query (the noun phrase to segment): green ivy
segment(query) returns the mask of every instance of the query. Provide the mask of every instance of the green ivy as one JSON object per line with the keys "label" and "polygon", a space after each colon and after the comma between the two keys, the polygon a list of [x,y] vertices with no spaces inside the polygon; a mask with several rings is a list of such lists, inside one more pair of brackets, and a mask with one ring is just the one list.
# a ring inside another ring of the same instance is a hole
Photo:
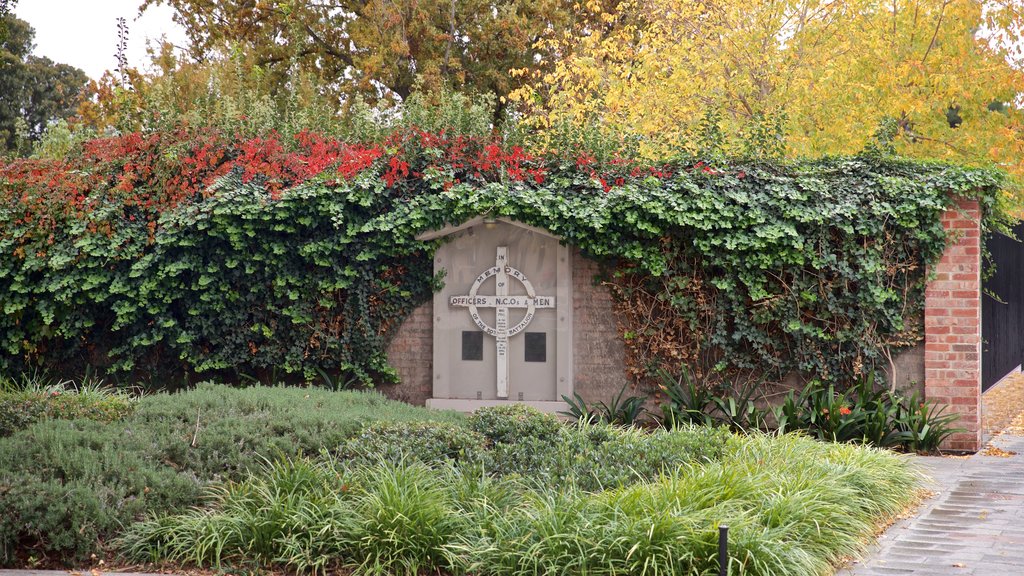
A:
{"label": "green ivy", "polygon": [[[428,173],[388,189],[378,170],[367,170],[347,182],[307,182],[277,195],[234,174],[221,179],[210,195],[162,213],[154,236],[124,218],[122,204],[99,205],[90,216],[96,221],[124,221],[109,236],[85,233],[92,221],[72,221],[41,251],[14,255],[20,229],[0,203],[0,287],[0,368],[17,369],[36,364],[69,366],[68,362],[103,364],[120,371],[258,371],[278,368],[309,377],[325,369],[366,384],[395,379],[384,349],[402,320],[437,289],[431,259],[438,242],[417,242],[417,234],[487,214],[547,229],[591,257],[636,280],[679,317],[706,318],[711,325],[701,346],[718,350],[717,357],[736,367],[760,366],[780,375],[796,370],[833,380],[872,367],[891,349],[910,344],[922,309],[926,267],[940,257],[947,239],[939,218],[958,196],[980,199],[990,227],[1002,176],[998,172],[864,155],[799,163],[742,164],[706,169],[674,165],[671,177],[634,177],[611,188],[571,164],[549,166],[542,183],[510,179],[454,183]],[[700,279],[710,302],[698,305],[688,296],[687,279]]]}

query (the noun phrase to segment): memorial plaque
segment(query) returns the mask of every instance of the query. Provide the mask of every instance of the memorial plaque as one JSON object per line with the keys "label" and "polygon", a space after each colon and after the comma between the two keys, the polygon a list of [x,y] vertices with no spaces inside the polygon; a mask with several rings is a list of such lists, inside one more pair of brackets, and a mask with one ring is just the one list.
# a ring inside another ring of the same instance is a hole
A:
{"label": "memorial plaque", "polygon": [[434,255],[435,272],[444,277],[444,284],[433,300],[433,395],[427,405],[468,411],[508,401],[520,401],[550,412],[566,409],[560,397],[572,394],[573,382],[571,250],[547,231],[508,221],[481,218],[420,236],[423,241],[449,236]]}
{"label": "memorial plaque", "polygon": [[465,361],[483,361],[483,333],[476,331],[462,331],[462,359]]}
{"label": "memorial plaque", "polygon": [[547,344],[546,333],[542,332],[527,332],[525,335],[525,355],[524,360],[527,362],[547,362]]}
{"label": "memorial plaque", "polygon": [[[498,399],[508,399],[509,361],[509,338],[523,331],[532,321],[538,308],[555,308],[555,300],[554,296],[538,296],[526,275],[508,264],[508,250],[506,246],[499,246],[496,250],[495,266],[487,269],[478,275],[466,296],[452,296],[448,302],[454,307],[467,307],[473,322],[485,333],[495,338],[497,391]],[[525,308],[526,312],[522,320],[513,327],[509,327],[509,308]],[[478,292],[484,283],[493,276],[495,280],[495,296],[479,296]],[[490,326],[481,317],[479,308],[493,308],[495,312],[495,326]],[[527,293],[525,296],[509,296],[510,278],[521,284]],[[541,363],[547,360],[527,360]],[[465,332],[464,332],[463,341],[465,347]],[[544,356],[546,359],[546,343]]]}

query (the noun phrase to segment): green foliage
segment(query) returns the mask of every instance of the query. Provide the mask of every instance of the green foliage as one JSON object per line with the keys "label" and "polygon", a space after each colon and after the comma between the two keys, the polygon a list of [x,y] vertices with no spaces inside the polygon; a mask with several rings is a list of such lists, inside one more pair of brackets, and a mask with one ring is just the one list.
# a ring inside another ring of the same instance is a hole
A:
{"label": "green foliage", "polygon": [[528,439],[546,443],[556,442],[564,427],[554,415],[547,414],[523,404],[509,404],[482,408],[471,415],[469,423],[472,429],[486,438],[491,445],[512,444]]}
{"label": "green foliage", "polygon": [[569,410],[559,413],[575,420],[591,424],[598,423],[627,426],[639,425],[643,416],[646,412],[644,405],[646,398],[642,396],[624,396],[628,384],[624,384],[622,388],[612,399],[609,404],[600,401],[588,406],[586,402],[578,393],[574,393],[572,399],[562,394],[562,398],[569,406]]}
{"label": "green foliage", "polygon": [[135,401],[126,394],[100,386],[77,386],[72,383],[60,383],[37,389],[29,389],[18,391],[0,391],[0,436],[7,436],[40,420],[47,419],[85,419],[107,422],[119,420],[131,413],[135,406]]}
{"label": "green foliage", "polygon": [[[943,440],[963,429],[954,427],[958,414],[943,414],[945,409],[924,401],[915,392],[908,396],[876,386],[873,376],[862,378],[847,390],[839,392],[834,384],[811,381],[798,390],[790,390],[780,402],[771,406],[766,398],[755,398],[762,388],[755,382],[724,390],[706,383],[698,383],[689,370],[684,369],[677,378],[665,371],[660,371],[661,389],[667,400],[661,405],[663,413],[661,424],[669,430],[683,424],[702,426],[726,426],[735,431],[772,430],[782,433],[800,431],[825,442],[858,443],[917,452],[935,452]],[[766,406],[760,408],[758,400]]]}
{"label": "green foliage", "polygon": [[454,425],[466,419],[458,414],[417,408],[366,392],[329,392],[317,389],[287,388],[234,388],[202,384],[196,390],[172,394],[152,394],[137,401],[134,413],[106,424],[82,420],[45,420],[0,440],[0,523],[0,564],[10,565],[19,551],[61,562],[73,562],[87,558],[122,527],[148,513],[167,513],[198,504],[202,488],[212,482],[241,480],[261,466],[265,458],[312,456],[337,448],[371,422],[434,422]]}
{"label": "green foliage", "polygon": [[250,566],[324,572],[346,567],[359,574],[473,573],[518,576],[538,574],[717,574],[717,526],[730,524],[730,570],[732,574],[806,576],[822,574],[844,557],[857,553],[878,526],[902,511],[913,499],[918,477],[906,462],[893,454],[859,447],[820,443],[796,436],[733,436],[727,433],[719,458],[672,468],[664,475],[598,493],[558,484],[528,486],[506,480],[495,480],[446,466],[384,462],[352,469],[339,462],[277,462],[239,484],[223,487],[205,508],[152,519],[128,527],[119,544],[130,559],[148,561],[166,559],[202,566]]}
{"label": "green foliage", "polygon": [[386,461],[390,462],[417,461],[429,464],[446,462],[471,465],[484,459],[485,436],[463,426],[445,422],[380,422],[365,427],[355,436],[346,441],[342,447],[339,456],[347,460],[369,462]]}
{"label": "green foliage", "polygon": [[815,382],[808,383],[799,393],[789,392],[781,404],[773,409],[777,427],[781,431],[802,430],[824,441],[864,443],[876,446],[918,452],[935,452],[943,440],[962,429],[954,426],[959,416],[955,414],[946,414],[932,402],[924,402],[915,392],[909,396],[876,387],[873,377],[859,380],[850,390],[838,393],[833,386]]}
{"label": "green foliage", "polygon": [[160,461],[152,446],[154,434],[124,422],[105,424],[83,420],[48,420],[0,440],[0,506],[5,512],[0,518],[0,563],[10,565],[19,553],[31,553],[37,557],[69,561],[82,560],[97,550],[97,544],[146,511],[181,509],[197,502],[201,485],[195,475],[183,473]]}
{"label": "green foliage", "polygon": [[575,426],[564,426],[553,416],[522,405],[513,405],[478,410],[470,419],[470,426],[489,441],[489,449],[485,455],[484,468],[496,476],[518,478],[529,484],[566,486],[571,485],[587,490],[597,490],[655,478],[666,471],[687,463],[718,458],[729,434],[724,430],[683,426],[673,431],[657,430],[649,433],[635,428],[620,428],[607,424],[578,421]]}
{"label": "green foliage", "polygon": [[194,472],[202,478],[239,478],[262,457],[314,455],[324,448],[334,450],[372,422],[417,422],[426,420],[455,423],[465,420],[462,415],[454,412],[432,411],[389,400],[378,394],[352,391],[328,392],[314,388],[262,387],[237,389],[226,386],[202,385],[195,390],[174,394],[154,394],[140,401],[136,412],[128,422],[152,431],[160,437],[154,449],[159,450],[161,460]]}
{"label": "green foliage", "polygon": [[919,452],[934,452],[945,439],[954,434],[966,430],[955,426],[960,415],[954,413],[944,414],[945,406],[939,407],[933,402],[927,402],[915,392],[909,397],[899,399],[896,403],[898,407],[894,422],[897,429],[902,439],[902,444],[906,449]]}
{"label": "green foliage", "polygon": [[666,400],[661,406],[662,412],[661,425],[671,429],[683,424],[710,426],[725,425],[734,431],[763,430],[769,427],[768,416],[772,410],[758,406],[758,401],[763,399],[763,382],[756,379],[724,389],[721,382],[699,382],[690,369],[683,367],[677,377],[662,368],[657,372],[661,382],[659,389],[666,395]]}
{"label": "green foliage", "polygon": [[[617,272],[610,280],[625,304],[650,297],[659,314],[628,343],[637,375],[679,359],[643,345],[655,335],[739,369],[759,367],[770,381],[796,371],[834,382],[873,371],[890,351],[919,341],[924,269],[941,255],[947,237],[939,218],[955,196],[977,197],[990,210],[1001,181],[998,173],[870,155],[785,164],[766,160],[708,165],[678,161],[650,168],[617,157],[600,160],[577,150],[540,156],[473,137],[483,130],[482,109],[421,111],[423,122],[461,126],[469,137],[401,131],[372,148],[319,146],[312,152],[267,158],[269,147],[288,147],[275,139],[256,139],[230,146],[205,133],[182,138],[128,135],[118,142],[96,141],[85,147],[104,161],[82,161],[81,169],[55,176],[74,197],[63,201],[47,180],[33,176],[38,165],[15,165],[0,181],[0,291],[9,295],[0,313],[0,365],[16,369],[100,361],[113,371],[143,373],[257,373],[277,368],[310,380],[325,372],[366,385],[395,378],[383,351],[400,322],[437,287],[430,258],[437,244],[415,241],[417,234],[487,213],[545,228]],[[137,140],[145,143],[129,163],[117,152]],[[208,189],[200,184],[227,169],[234,170]],[[175,200],[151,211],[144,206],[168,195]],[[211,167],[207,173],[188,172],[194,164]],[[310,169],[312,157],[326,172]],[[342,178],[330,169],[348,167]]]}

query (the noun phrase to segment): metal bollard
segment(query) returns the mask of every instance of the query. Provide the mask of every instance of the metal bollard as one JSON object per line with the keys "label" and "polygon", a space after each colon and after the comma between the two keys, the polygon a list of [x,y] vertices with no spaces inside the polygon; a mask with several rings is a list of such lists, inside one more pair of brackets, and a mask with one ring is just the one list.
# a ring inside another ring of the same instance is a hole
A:
{"label": "metal bollard", "polygon": [[719,554],[720,576],[728,576],[729,570],[728,547],[728,525],[720,525],[719,530]]}

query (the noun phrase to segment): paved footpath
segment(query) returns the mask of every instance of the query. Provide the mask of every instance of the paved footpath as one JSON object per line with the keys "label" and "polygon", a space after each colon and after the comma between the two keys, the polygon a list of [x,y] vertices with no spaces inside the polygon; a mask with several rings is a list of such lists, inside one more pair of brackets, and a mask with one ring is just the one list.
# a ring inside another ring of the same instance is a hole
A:
{"label": "paved footpath", "polygon": [[853,563],[838,572],[837,576],[955,575],[960,576],[1024,576],[1024,436],[1003,435],[996,438],[991,445],[998,449],[1018,453],[1010,457],[988,456],[981,453],[967,458],[920,457],[916,459],[934,481],[930,488],[938,494],[923,505],[915,517],[902,520],[886,531],[860,562]]}

